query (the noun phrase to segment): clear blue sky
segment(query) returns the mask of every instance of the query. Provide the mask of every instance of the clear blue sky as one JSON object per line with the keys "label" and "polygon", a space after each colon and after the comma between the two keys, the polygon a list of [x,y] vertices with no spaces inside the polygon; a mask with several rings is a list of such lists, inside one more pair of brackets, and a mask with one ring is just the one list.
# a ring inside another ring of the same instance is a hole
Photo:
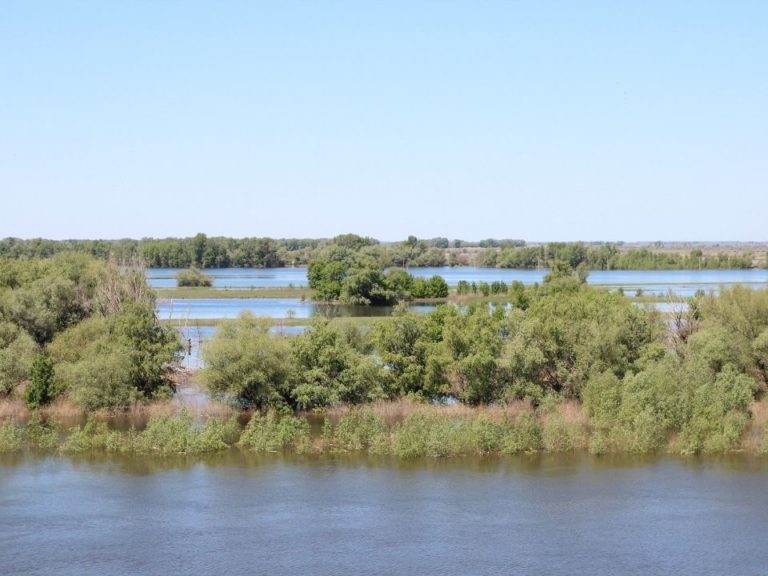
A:
{"label": "clear blue sky", "polygon": [[407,236],[465,238],[508,237],[532,240],[765,240],[768,211],[768,2],[710,1],[413,2],[167,1],[3,1],[0,14],[0,237],[99,238],[193,235],[320,237],[349,231],[393,241]]}

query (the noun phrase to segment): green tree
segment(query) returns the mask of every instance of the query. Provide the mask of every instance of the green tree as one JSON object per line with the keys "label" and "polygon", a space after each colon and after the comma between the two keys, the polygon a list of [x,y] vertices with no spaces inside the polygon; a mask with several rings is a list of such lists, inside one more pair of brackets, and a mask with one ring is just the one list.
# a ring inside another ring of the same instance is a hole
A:
{"label": "green tree", "polygon": [[282,336],[269,334],[269,325],[246,311],[236,319],[222,322],[213,338],[202,347],[202,354],[205,364],[202,374],[210,392],[236,401],[242,406],[257,407],[278,406],[288,404],[288,384],[292,371],[293,361],[288,340]]}
{"label": "green tree", "polygon": [[351,344],[358,340],[354,333],[344,334],[327,320],[316,320],[303,334],[293,338],[291,344],[295,368],[291,393],[297,406],[303,409],[334,405],[342,403],[355,404],[367,402],[382,396],[381,384],[383,377],[380,367],[371,356],[364,354]]}
{"label": "green tree", "polygon": [[31,367],[29,384],[25,390],[24,397],[25,402],[29,408],[35,409],[48,404],[53,399],[55,394],[54,383],[54,370],[53,363],[49,357],[43,354],[38,354],[35,358]]}

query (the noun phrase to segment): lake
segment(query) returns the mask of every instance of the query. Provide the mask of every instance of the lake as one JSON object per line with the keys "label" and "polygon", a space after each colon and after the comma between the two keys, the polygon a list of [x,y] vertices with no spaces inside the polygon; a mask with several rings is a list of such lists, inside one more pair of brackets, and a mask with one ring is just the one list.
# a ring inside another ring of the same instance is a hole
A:
{"label": "lake", "polygon": [[[762,269],[744,270],[661,270],[591,271],[588,280],[590,284],[610,286],[633,292],[640,288],[647,294],[665,294],[670,290],[681,296],[691,296],[696,290],[717,290],[720,285],[730,286],[736,284],[743,284],[758,288],[768,288],[768,270]],[[203,271],[213,277],[213,286],[217,288],[272,288],[292,286],[299,287],[307,285],[306,268],[250,269],[210,269]],[[456,285],[462,280],[469,282],[483,282],[503,281],[509,283],[519,281],[527,285],[542,282],[548,270],[527,270],[465,267],[412,268],[408,271],[417,277],[443,276],[449,285]],[[177,269],[147,269],[149,285],[159,288],[175,287]]]}
{"label": "lake", "polygon": [[768,531],[768,459],[594,458],[582,455],[403,462],[364,457],[310,457],[256,456],[234,450],[208,458],[81,457],[0,455],[0,565],[5,575],[166,575],[170,574],[275,575],[471,575],[475,574],[562,575],[765,575],[768,558],[765,536]]}

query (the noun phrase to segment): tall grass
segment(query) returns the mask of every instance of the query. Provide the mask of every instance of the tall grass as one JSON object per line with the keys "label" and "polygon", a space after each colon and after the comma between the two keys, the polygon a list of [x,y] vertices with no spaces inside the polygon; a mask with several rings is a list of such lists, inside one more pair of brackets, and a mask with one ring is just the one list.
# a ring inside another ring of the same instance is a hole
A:
{"label": "tall grass", "polygon": [[546,397],[536,409],[525,403],[473,408],[460,405],[434,405],[409,401],[383,402],[363,407],[335,407],[324,412],[321,428],[311,431],[310,416],[276,412],[254,413],[244,427],[235,418],[199,417],[184,409],[149,414],[144,429],[114,430],[107,419],[91,416],[80,426],[65,428],[43,414],[35,413],[22,423],[6,418],[0,422],[0,452],[30,450],[58,450],[65,453],[103,452],[152,455],[197,454],[237,448],[257,452],[332,453],[357,452],[407,459],[535,453],[559,453],[586,450],[595,455],[630,452],[643,453],[665,450],[674,453],[721,453],[739,450],[768,455],[768,401],[755,402],[750,405],[751,419],[737,412],[727,413],[720,427],[712,428],[709,421],[692,420],[680,432],[667,436],[664,428],[646,411],[640,411],[627,423],[610,425],[598,419],[590,419],[580,403]]}

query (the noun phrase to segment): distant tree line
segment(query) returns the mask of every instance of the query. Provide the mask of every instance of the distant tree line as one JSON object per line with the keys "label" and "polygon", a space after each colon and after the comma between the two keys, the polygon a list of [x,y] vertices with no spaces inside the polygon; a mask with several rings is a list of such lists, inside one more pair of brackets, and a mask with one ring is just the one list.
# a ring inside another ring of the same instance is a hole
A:
{"label": "distant tree line", "polygon": [[561,260],[575,267],[583,264],[591,270],[666,269],[744,269],[754,267],[753,255],[728,253],[706,254],[697,248],[686,254],[639,248],[621,249],[618,244],[602,243],[564,242],[530,245],[521,240],[492,238],[474,242],[444,238],[420,239],[410,236],[402,242],[383,243],[372,238],[346,234],[327,239],[223,238],[198,235],[186,238],[99,240],[67,240],[57,241],[42,239],[23,240],[12,238],[0,239],[0,258],[16,259],[47,258],[63,252],[83,253],[105,260],[127,261],[139,257],[148,267],[167,268],[264,268],[288,266],[304,266],[337,250],[348,250],[358,253],[360,258],[372,258],[378,268],[436,267],[474,265],[482,267],[531,269],[549,268],[555,260]]}
{"label": "distant tree line", "polygon": [[644,270],[667,269],[746,269],[754,267],[752,254],[730,254],[726,253],[706,254],[697,249],[685,254],[638,249],[620,250],[616,245],[606,244],[595,246],[579,242],[571,243],[551,243],[533,246],[511,247],[504,247],[499,250],[482,251],[475,260],[476,265],[484,267],[512,268],[523,269],[550,268],[555,260],[566,262],[574,268],[582,264],[591,270]]}

